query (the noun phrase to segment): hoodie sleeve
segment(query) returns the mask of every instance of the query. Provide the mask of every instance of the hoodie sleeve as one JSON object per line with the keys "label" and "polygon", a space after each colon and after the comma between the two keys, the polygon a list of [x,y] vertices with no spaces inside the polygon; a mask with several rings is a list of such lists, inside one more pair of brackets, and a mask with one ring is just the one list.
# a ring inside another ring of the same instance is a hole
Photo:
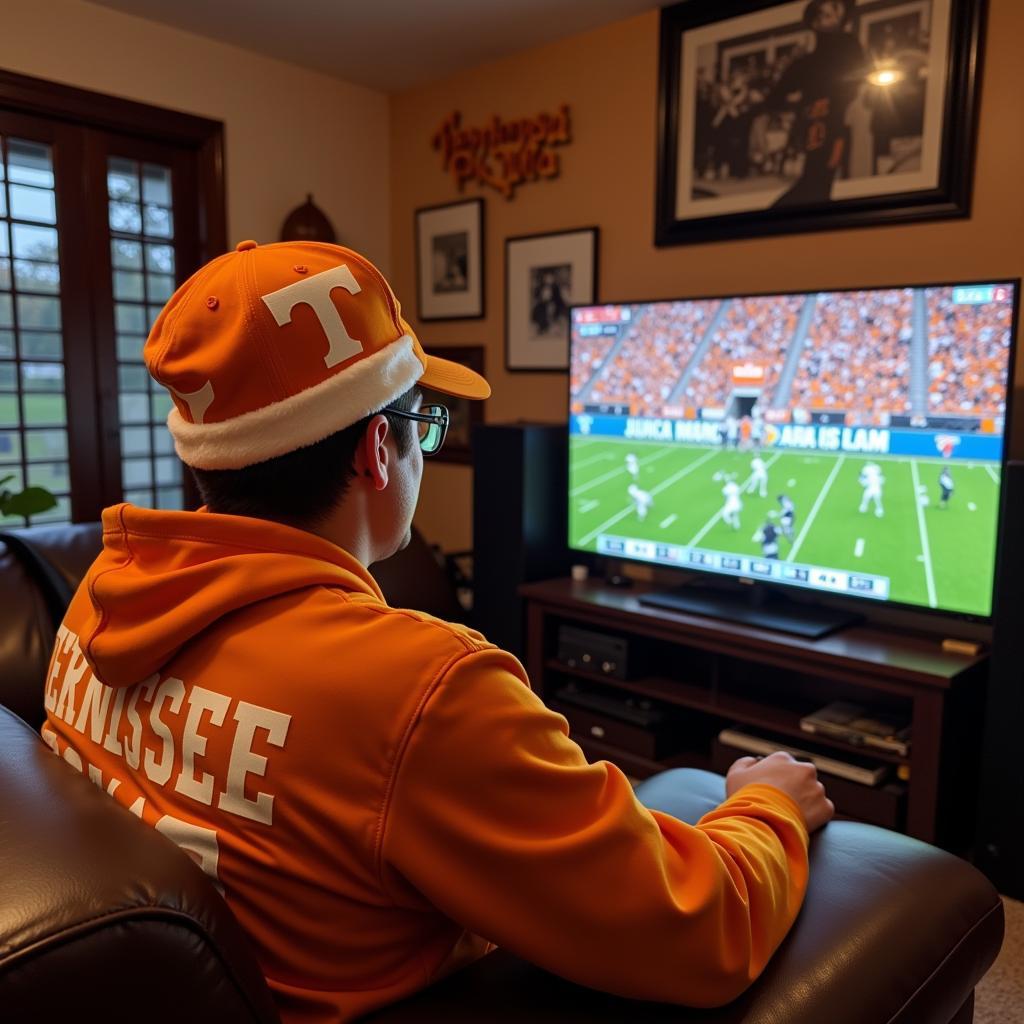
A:
{"label": "hoodie sleeve", "polygon": [[623,773],[605,761],[588,766],[563,717],[547,709],[529,689],[518,661],[498,649],[468,653],[452,666],[425,702],[395,774],[381,845],[383,877],[395,871],[441,911],[466,928],[529,961],[573,981],[622,996],[706,1007],[730,1002],[758,976],[796,918],[806,888],[808,835],[796,804],[774,786],[748,785],[693,826],[640,805]]}

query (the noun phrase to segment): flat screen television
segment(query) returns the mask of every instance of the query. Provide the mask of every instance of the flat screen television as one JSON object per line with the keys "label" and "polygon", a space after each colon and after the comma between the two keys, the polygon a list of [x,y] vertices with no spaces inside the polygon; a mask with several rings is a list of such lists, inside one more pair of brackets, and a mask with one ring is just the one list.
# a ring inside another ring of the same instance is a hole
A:
{"label": "flat screen television", "polygon": [[580,306],[570,310],[569,545],[573,550],[985,619],[991,615],[1019,281],[1000,281]]}

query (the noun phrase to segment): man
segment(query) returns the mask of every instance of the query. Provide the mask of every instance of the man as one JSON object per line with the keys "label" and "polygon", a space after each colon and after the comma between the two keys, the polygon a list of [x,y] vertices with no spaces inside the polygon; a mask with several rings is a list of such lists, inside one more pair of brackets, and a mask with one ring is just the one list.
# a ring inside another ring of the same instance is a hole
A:
{"label": "man", "polygon": [[846,114],[863,87],[867,70],[867,59],[854,31],[855,10],[852,0],[810,0],[804,11],[804,24],[814,32],[815,44],[813,52],[798,57],[785,70],[765,104],[767,110],[796,110],[797,117],[793,132],[797,150],[803,154],[803,166],[799,179],[774,203],[776,207],[822,203],[831,200],[833,182],[846,157],[847,139]]}
{"label": "man", "polygon": [[777,559],[779,555],[779,531],[769,519],[753,536],[753,542],[761,544],[763,557],[770,559]]}
{"label": "man", "polygon": [[633,503],[636,515],[640,521],[644,521],[653,502],[653,496],[648,492],[642,489],[635,484],[630,484],[628,488],[628,493],[630,498]]}
{"label": "man", "polygon": [[780,526],[783,534],[788,540],[792,541],[794,537],[795,507],[794,503],[788,495],[784,494],[780,494],[777,499],[780,509]]}
{"label": "man", "polygon": [[386,280],[353,251],[320,243],[243,244],[202,269],[177,291],[157,320],[144,349],[148,368],[175,401],[167,423],[207,502],[199,512],[152,511],[121,504],[104,511],[104,549],[74,598],[60,630],[45,689],[45,742],[125,807],[183,847],[216,884],[248,934],[285,1024],[346,1022],[406,995],[501,944],[575,981],[635,997],[708,1005],[732,999],[760,973],[800,908],[806,882],[808,829],[820,827],[833,813],[813,772],[782,755],[738,762],[727,779],[728,800],[694,827],[640,805],[623,773],[604,762],[588,766],[562,719],[533,696],[520,663],[470,629],[387,605],[367,568],[408,543],[425,455],[440,448],[448,420],[442,406],[421,408],[417,385],[482,400],[490,387],[473,371],[425,355]]}
{"label": "man", "polygon": [[633,453],[628,453],[625,457],[625,468],[635,483],[639,476],[640,467],[637,456]]}
{"label": "man", "polygon": [[721,512],[722,521],[737,531],[741,527],[739,515],[742,509],[741,490],[731,473],[722,489],[722,493],[725,500]]}
{"label": "man", "polygon": [[751,461],[751,474],[748,480],[745,490],[749,493],[754,493],[755,491],[763,498],[767,497],[768,480],[767,465],[761,455],[757,453]]}
{"label": "man", "polygon": [[952,476],[948,467],[943,466],[939,476],[940,498],[939,508],[946,509],[954,489],[954,482]]}
{"label": "man", "polygon": [[859,508],[861,514],[866,512],[869,504],[873,504],[876,517],[881,518],[884,514],[882,499],[882,489],[885,479],[880,467],[877,463],[869,462],[862,469],[858,479],[863,489],[862,499]]}

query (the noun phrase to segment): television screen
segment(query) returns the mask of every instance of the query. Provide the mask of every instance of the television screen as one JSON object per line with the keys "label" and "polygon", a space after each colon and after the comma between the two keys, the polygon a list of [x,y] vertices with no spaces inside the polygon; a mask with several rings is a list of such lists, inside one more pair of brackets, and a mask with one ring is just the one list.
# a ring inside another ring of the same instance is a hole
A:
{"label": "television screen", "polygon": [[574,307],[571,314],[569,481],[569,544],[575,550],[982,617],[991,613],[1008,395],[1018,282],[994,282]]}

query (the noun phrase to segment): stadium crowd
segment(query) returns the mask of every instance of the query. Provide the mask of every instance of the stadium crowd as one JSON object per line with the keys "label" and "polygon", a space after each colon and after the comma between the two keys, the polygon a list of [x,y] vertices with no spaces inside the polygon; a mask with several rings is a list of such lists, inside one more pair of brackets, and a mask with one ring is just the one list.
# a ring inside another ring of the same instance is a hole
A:
{"label": "stadium crowd", "polygon": [[832,409],[853,409],[871,414],[908,412],[910,408],[910,342],[913,334],[912,319],[913,292],[910,288],[877,292],[822,293],[817,296],[817,305],[789,398],[789,407],[813,410]]}
{"label": "stadium crowd", "polygon": [[929,373],[928,412],[989,417],[1005,416],[1005,377],[1010,345],[1012,306],[1007,302],[974,305],[954,304],[951,287],[927,289],[929,324]]}
{"label": "stadium crowd", "polygon": [[594,337],[580,337],[578,332],[572,341],[571,395],[575,398],[604,361],[616,340],[615,336],[602,335]]}
{"label": "stadium crowd", "polygon": [[734,370],[746,364],[757,366],[763,373],[760,383],[762,398],[769,398],[783,366],[787,349],[796,328],[802,306],[806,300],[804,296],[767,296],[734,300],[716,332],[714,343],[700,363],[692,372],[685,391],[685,404],[690,406],[720,408],[724,406],[734,387]]}
{"label": "stadium crowd", "polygon": [[633,415],[650,416],[663,416],[666,402],[680,378],[719,306],[719,300],[654,305],[644,308],[632,325],[626,342],[611,363],[602,369],[590,392],[589,402],[629,405]]}

